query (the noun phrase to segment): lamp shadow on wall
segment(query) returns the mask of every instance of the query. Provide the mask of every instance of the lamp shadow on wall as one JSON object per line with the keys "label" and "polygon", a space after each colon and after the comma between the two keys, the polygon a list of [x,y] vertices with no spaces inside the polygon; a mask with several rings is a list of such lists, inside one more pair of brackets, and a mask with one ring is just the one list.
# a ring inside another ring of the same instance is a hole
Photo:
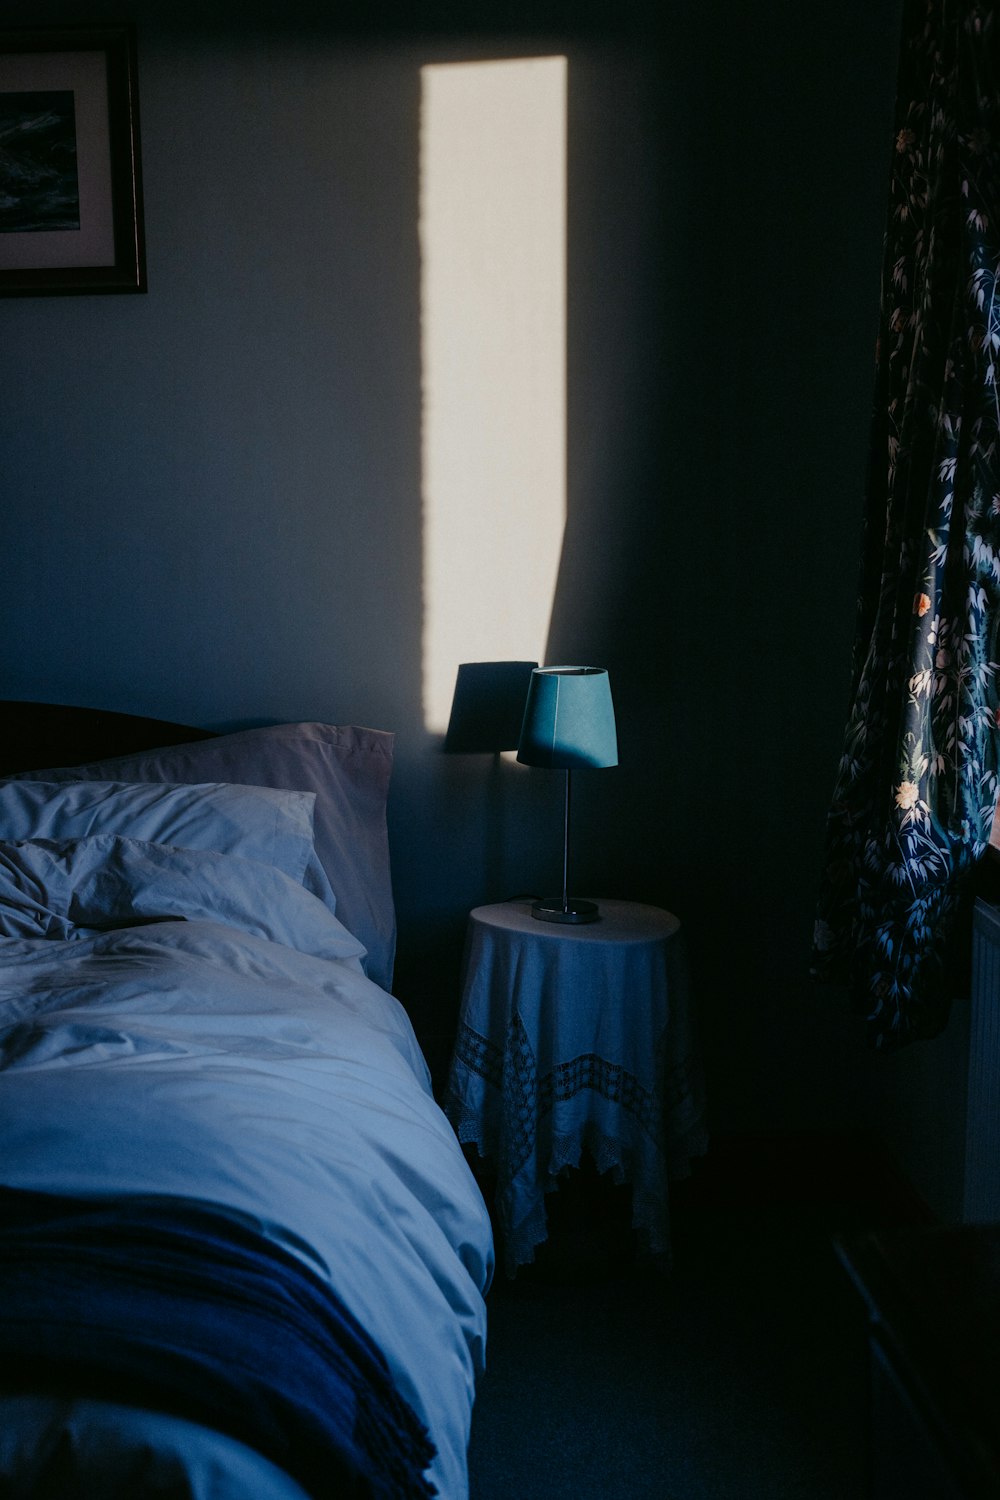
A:
{"label": "lamp shadow on wall", "polygon": [[507,877],[510,824],[509,809],[505,795],[504,756],[517,751],[531,676],[537,661],[491,661],[459,664],[450,715],[443,748],[446,755],[475,756],[480,765],[488,755],[488,768],[481,787],[483,839],[482,846],[482,879],[484,892],[501,891]]}

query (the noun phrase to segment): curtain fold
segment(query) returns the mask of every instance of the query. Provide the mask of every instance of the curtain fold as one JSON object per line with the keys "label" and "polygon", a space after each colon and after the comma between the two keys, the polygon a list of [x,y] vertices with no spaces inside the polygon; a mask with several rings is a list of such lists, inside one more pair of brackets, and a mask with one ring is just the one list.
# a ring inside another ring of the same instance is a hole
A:
{"label": "curtain fold", "polygon": [[814,976],[849,985],[873,1045],[885,1048],[937,1033],[947,1020],[950,990],[949,948],[972,870],[988,843],[998,791],[998,622],[1000,618],[1000,151],[998,99],[1000,28],[993,4],[958,0],[907,0],[904,6],[857,619],[849,715],[828,823],[813,950]]}

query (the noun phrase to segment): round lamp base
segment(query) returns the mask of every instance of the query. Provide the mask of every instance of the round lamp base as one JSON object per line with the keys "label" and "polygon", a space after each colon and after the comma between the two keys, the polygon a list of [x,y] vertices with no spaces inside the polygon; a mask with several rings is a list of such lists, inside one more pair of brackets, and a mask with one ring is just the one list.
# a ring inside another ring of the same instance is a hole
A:
{"label": "round lamp base", "polygon": [[554,896],[535,901],[532,906],[532,916],[540,920],[561,923],[574,923],[578,924],[592,922],[599,918],[599,909],[596,903],[578,898],[569,897],[564,900],[561,896]]}

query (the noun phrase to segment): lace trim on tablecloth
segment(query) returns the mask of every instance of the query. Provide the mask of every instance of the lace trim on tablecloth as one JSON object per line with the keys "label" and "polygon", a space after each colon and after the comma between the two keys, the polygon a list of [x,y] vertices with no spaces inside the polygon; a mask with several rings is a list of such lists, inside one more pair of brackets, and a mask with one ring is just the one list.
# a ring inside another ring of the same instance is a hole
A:
{"label": "lace trim on tablecloth", "polygon": [[[482,1036],[466,1023],[460,1021],[454,1054],[455,1062],[469,1069],[503,1096],[505,1128],[511,1119],[507,1109],[514,1108],[518,1144],[511,1148],[511,1166],[515,1171],[530,1151],[539,1119],[558,1101],[568,1099],[584,1088],[591,1088],[629,1111],[666,1154],[670,1179],[684,1178],[690,1173],[692,1159],[705,1153],[708,1143],[704,1122],[706,1103],[703,1071],[699,1059],[688,1054],[667,1067],[663,1056],[668,1036],[665,1030],[657,1047],[656,1068],[663,1081],[660,1099],[628,1071],[593,1054],[583,1054],[557,1067],[538,1081],[533,1050],[520,1017],[514,1016],[508,1034],[508,1048]],[[446,1110],[453,1124],[460,1120],[470,1133],[459,1138],[478,1145],[484,1155],[494,1153],[497,1143],[486,1138],[479,1112],[468,1110],[450,1082]]]}
{"label": "lace trim on tablecloth", "polygon": [[[557,1188],[561,1176],[568,1170],[579,1168],[587,1152],[601,1175],[609,1174],[616,1185],[630,1184],[632,1192],[632,1227],[636,1230],[643,1253],[660,1259],[667,1268],[672,1260],[667,1207],[662,1191],[647,1185],[635,1153],[622,1142],[608,1137],[589,1122],[570,1136],[551,1136],[547,1171],[536,1180],[533,1200],[525,1217],[513,1224],[502,1188],[510,1185],[498,1177],[497,1207],[503,1232],[503,1251],[507,1273],[513,1276],[518,1266],[533,1262],[536,1248],[547,1239],[548,1231],[545,1197]],[[449,1115],[461,1143],[475,1145],[482,1156],[488,1156],[479,1122],[473,1111],[461,1106],[454,1110],[449,1106]]]}
{"label": "lace trim on tablecloth", "polygon": [[496,1089],[502,1090],[504,1047],[477,1032],[464,1021],[460,1021],[454,1052],[455,1059],[483,1078]]}
{"label": "lace trim on tablecloth", "polygon": [[[538,1076],[535,1056],[523,1022],[515,1012],[502,1047],[461,1021],[454,1059],[502,1095],[502,1130],[489,1129],[482,1110],[470,1108],[452,1087],[445,1108],[462,1144],[474,1144],[482,1156],[494,1158],[497,1169],[497,1205],[504,1231],[507,1269],[533,1260],[535,1247],[547,1237],[545,1195],[556,1187],[560,1173],[579,1166],[586,1149],[601,1174],[610,1173],[615,1183],[629,1182],[632,1188],[632,1219],[645,1252],[670,1260],[670,1245],[664,1176],[675,1179],[689,1175],[692,1158],[705,1152],[708,1142],[703,1122],[704,1086],[700,1065],[692,1058],[683,1058],[665,1070],[666,1031],[657,1048],[656,1075],[666,1079],[661,1091],[648,1089],[632,1072],[593,1053],[579,1055]],[[536,1161],[533,1200],[526,1214],[515,1224],[511,1220],[509,1188],[537,1151],[538,1127],[558,1104],[585,1090],[594,1091],[634,1118],[649,1146],[644,1152],[600,1131],[593,1122],[585,1121],[569,1135],[548,1134],[547,1162]]]}

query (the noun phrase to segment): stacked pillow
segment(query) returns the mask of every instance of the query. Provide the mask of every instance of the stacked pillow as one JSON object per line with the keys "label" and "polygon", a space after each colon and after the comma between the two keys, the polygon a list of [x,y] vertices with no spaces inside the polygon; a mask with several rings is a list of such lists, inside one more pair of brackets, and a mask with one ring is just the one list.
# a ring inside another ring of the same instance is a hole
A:
{"label": "stacked pillow", "polygon": [[320,897],[367,950],[363,963],[367,975],[385,989],[391,988],[396,930],[389,861],[386,809],[394,737],[388,732],[311,723],[266,726],[74,767],[27,773],[0,784],[0,839],[69,839],[109,833],[179,847],[229,853],[271,864]]}

